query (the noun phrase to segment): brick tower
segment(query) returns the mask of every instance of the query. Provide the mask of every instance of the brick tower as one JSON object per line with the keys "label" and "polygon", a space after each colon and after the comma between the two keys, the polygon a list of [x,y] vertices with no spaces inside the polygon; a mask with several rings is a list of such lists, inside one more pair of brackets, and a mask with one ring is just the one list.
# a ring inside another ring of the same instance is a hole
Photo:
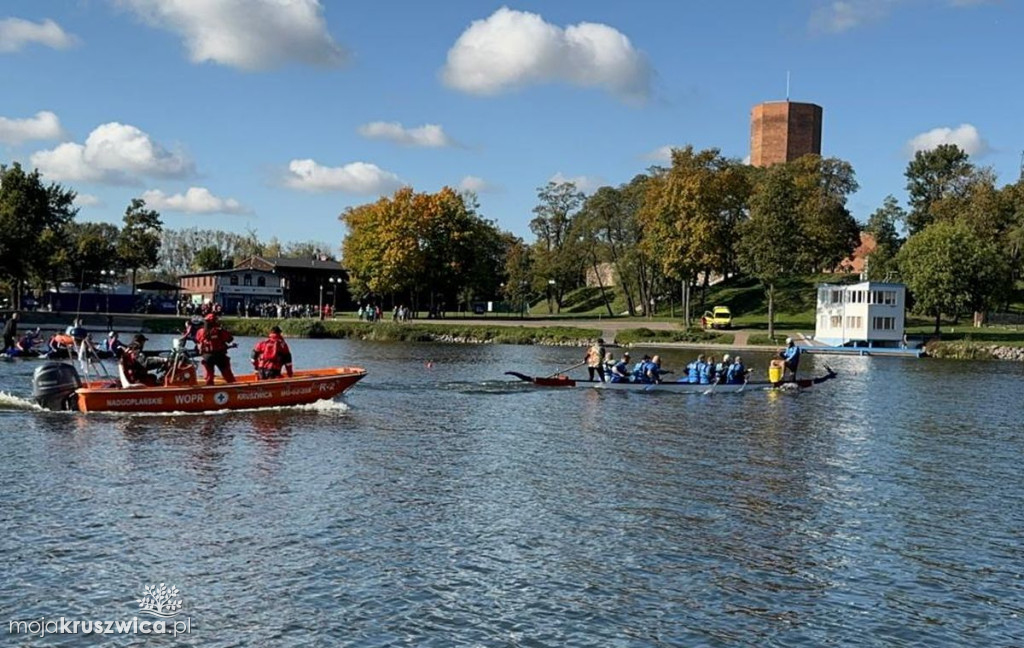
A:
{"label": "brick tower", "polygon": [[792,161],[806,154],[821,154],[822,107],[815,104],[791,102],[787,101],[767,102],[756,105],[751,111],[751,139],[750,162],[753,166],[766,167],[776,163]]}

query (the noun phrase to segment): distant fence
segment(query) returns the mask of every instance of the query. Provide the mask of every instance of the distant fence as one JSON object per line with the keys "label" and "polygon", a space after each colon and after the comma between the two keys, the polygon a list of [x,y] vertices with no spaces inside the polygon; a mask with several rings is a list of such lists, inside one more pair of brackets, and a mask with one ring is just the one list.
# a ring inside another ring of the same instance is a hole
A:
{"label": "distant fence", "polygon": [[989,324],[1000,325],[1024,325],[1024,313],[988,313],[985,321]]}

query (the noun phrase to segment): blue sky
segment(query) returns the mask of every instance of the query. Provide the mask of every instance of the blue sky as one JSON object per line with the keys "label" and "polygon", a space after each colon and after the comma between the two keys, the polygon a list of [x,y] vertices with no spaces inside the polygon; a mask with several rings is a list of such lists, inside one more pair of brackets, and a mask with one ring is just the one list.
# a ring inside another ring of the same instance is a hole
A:
{"label": "blue sky", "polygon": [[573,179],[584,191],[623,183],[659,162],[670,146],[716,147],[737,159],[749,156],[749,111],[758,102],[785,99],[787,70],[791,73],[791,99],[824,106],[823,154],[851,161],[861,186],[849,206],[862,223],[890,192],[903,200],[904,170],[913,150],[947,142],[959,143],[979,165],[993,167],[1001,184],[1017,181],[1024,142],[1024,91],[1015,80],[1024,3],[1007,0],[803,0],[698,2],[578,0],[500,4],[478,0],[345,2],[318,0],[8,0],[0,6],[0,160],[39,168],[46,177],[79,191],[82,219],[119,223],[128,201],[141,196],[162,214],[166,226],[216,228],[293,241],[318,240],[338,246],[345,233],[337,214],[405,184],[430,193],[445,185],[476,190],[482,214],[527,240],[537,189],[553,179]]}

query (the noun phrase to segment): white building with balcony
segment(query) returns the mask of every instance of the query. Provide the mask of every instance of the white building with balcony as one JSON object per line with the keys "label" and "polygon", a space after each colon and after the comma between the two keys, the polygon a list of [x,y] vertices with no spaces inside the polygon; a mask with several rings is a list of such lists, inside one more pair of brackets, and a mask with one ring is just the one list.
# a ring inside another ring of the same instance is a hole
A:
{"label": "white building with balcony", "polygon": [[905,322],[906,288],[902,283],[862,282],[848,285],[822,284],[818,286],[815,341],[820,344],[838,347],[899,348],[905,345]]}

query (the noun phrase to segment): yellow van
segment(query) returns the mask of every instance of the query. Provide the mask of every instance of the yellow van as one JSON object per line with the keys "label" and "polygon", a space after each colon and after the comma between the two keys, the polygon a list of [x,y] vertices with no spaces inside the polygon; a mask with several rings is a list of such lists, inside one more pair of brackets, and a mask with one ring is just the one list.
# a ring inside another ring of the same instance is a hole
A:
{"label": "yellow van", "polygon": [[730,309],[725,306],[716,306],[710,311],[705,312],[702,323],[705,328],[720,329],[729,329],[732,325],[732,315]]}

